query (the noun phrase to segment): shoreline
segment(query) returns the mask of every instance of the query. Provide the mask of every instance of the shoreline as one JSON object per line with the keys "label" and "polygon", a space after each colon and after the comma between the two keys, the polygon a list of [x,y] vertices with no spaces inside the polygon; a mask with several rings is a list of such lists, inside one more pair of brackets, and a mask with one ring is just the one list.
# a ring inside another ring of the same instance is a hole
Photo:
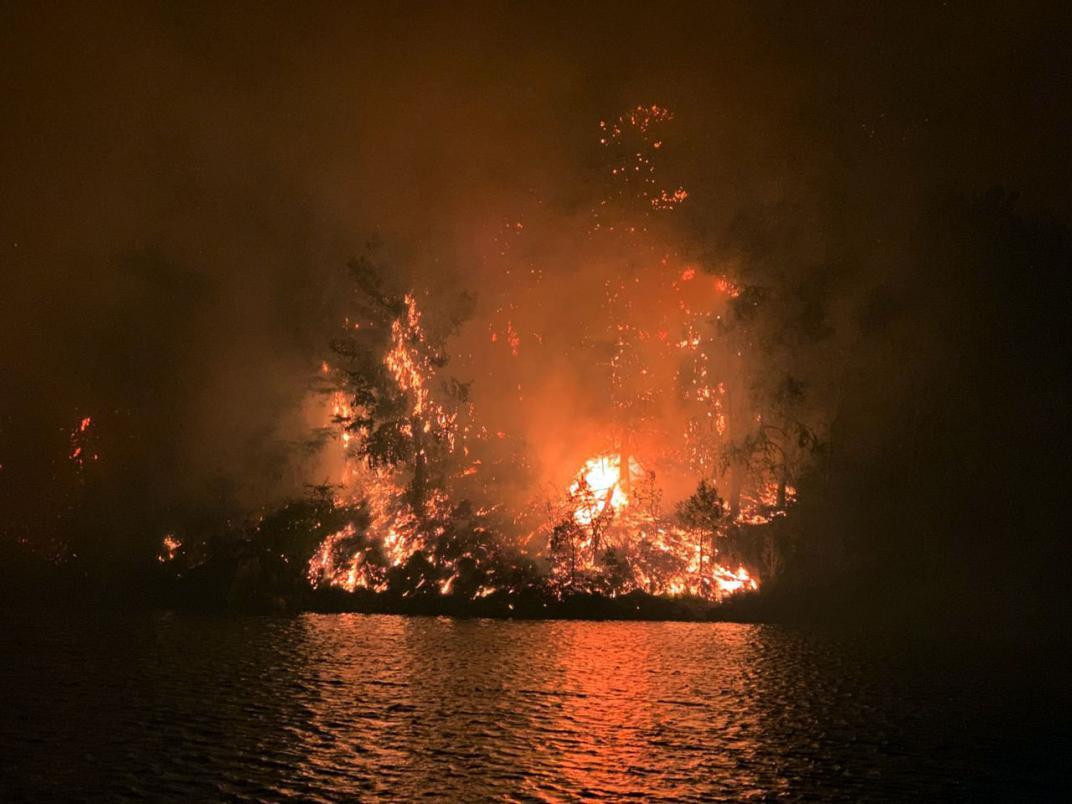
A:
{"label": "shoreline", "polygon": [[758,622],[757,618],[745,612],[744,601],[718,602],[692,597],[665,598],[637,592],[615,597],[591,594],[576,594],[559,599],[532,594],[495,594],[476,599],[427,596],[404,598],[388,595],[350,593],[327,590],[313,593],[308,605],[299,610],[318,613],[353,613],[413,616],[445,616],[459,619],[619,621]]}

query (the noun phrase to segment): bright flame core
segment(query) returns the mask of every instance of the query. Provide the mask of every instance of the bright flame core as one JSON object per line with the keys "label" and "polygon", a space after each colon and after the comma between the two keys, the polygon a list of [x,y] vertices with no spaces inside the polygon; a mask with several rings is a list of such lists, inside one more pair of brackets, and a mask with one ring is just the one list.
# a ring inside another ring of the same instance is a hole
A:
{"label": "bright flame core", "polygon": [[632,480],[633,476],[642,476],[643,470],[635,460],[628,458],[630,477],[623,479],[621,469],[622,459],[620,455],[603,455],[588,459],[569,488],[570,496],[579,502],[574,512],[574,517],[578,524],[589,525],[609,508],[615,517],[629,505],[628,481]]}

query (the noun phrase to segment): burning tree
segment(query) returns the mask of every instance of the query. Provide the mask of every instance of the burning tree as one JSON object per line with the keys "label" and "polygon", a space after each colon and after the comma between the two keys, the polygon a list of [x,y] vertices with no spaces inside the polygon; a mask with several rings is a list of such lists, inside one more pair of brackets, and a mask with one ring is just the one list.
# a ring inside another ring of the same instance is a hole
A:
{"label": "burning tree", "polygon": [[[756,589],[756,582],[742,565],[733,571],[722,564],[718,542],[725,524],[723,503],[713,484],[702,480],[695,494],[679,505],[676,518],[659,516],[657,505],[639,495],[628,496],[623,493],[622,470],[617,455],[590,459],[572,484],[563,509],[558,509],[550,529],[549,541],[552,564],[551,582],[560,595],[578,592],[594,592],[613,596],[636,590],[663,595],[691,594],[716,599],[742,589]],[[637,485],[646,486],[644,469],[633,459],[629,471]]]}
{"label": "burning tree", "polygon": [[[413,292],[392,293],[384,289],[381,275],[367,255],[348,264],[356,288],[354,313],[347,336],[335,339],[331,348],[345,361],[343,391],[349,399],[337,412],[337,420],[345,426],[347,444],[373,468],[409,467],[412,473],[408,484],[409,502],[418,517],[424,514],[432,490],[442,485],[442,464],[445,454],[454,447],[457,412],[448,410],[432,388],[437,371],[447,363],[441,337],[430,336],[422,320],[422,315]],[[465,402],[465,386],[453,384],[453,401]]]}
{"label": "burning tree", "polygon": [[724,515],[724,506],[722,498],[718,496],[716,487],[705,480],[701,480],[695,493],[680,503],[678,507],[678,517],[684,526],[695,531],[698,538],[698,563],[697,572],[701,580],[701,584],[705,584],[706,580],[704,573],[705,543],[713,557],[716,543]]}
{"label": "burning tree", "polygon": [[462,479],[473,477],[484,463],[473,452],[474,442],[488,439],[482,427],[474,434],[468,384],[441,375],[447,360],[445,342],[463,318],[468,297],[462,296],[453,313],[429,325],[412,289],[386,289],[382,272],[368,255],[349,263],[356,298],[343,336],[331,344],[343,365],[334,372],[340,381],[333,397],[333,419],[348,458],[344,488],[347,493],[367,500],[371,516],[367,538],[345,529],[326,538],[309,568],[313,585],[324,583],[352,590],[358,587],[405,596],[431,594],[483,597],[513,581],[524,586],[531,570],[514,552],[506,548],[491,527],[488,510],[454,494]]}
{"label": "burning tree", "polygon": [[[739,513],[741,491],[753,457],[738,459],[731,478],[733,516],[728,516],[712,482],[705,479],[676,519],[659,515],[660,490],[653,471],[642,470],[636,456],[641,453],[646,463],[680,474],[684,466],[705,478],[714,478],[733,444],[730,421],[751,419],[747,381],[740,348],[729,354],[730,337],[716,344],[718,333],[707,324],[738,307],[745,316],[758,305],[764,294],[758,289],[742,289],[726,277],[706,274],[671,252],[652,253],[649,238],[640,238],[660,226],[660,217],[676,209],[689,195],[683,188],[659,191],[654,162],[664,142],[658,132],[674,116],[658,107],[638,107],[601,128],[610,163],[608,197],[600,206],[593,236],[622,259],[622,268],[605,282],[603,304],[605,330],[586,335],[597,365],[605,369],[607,453],[587,461],[570,487],[564,514],[553,520],[548,531],[553,574],[561,590],[608,588],[614,593],[638,589],[671,594],[691,593],[711,597],[755,584],[743,567],[731,572],[716,560],[716,538]],[[677,434],[667,431],[668,410],[693,411],[683,451]]]}
{"label": "burning tree", "polygon": [[728,487],[728,516],[731,523],[761,525],[785,513],[795,494],[794,481],[812,457],[821,452],[821,441],[809,419],[813,418],[803,378],[805,348],[823,337],[822,329],[800,323],[806,320],[799,289],[740,284],[720,275],[714,280],[727,299],[723,311],[709,318],[710,327],[696,332],[693,342],[696,357],[685,377],[692,385],[685,393],[701,404],[701,412],[694,418],[690,431],[690,450],[698,469],[716,474]]}

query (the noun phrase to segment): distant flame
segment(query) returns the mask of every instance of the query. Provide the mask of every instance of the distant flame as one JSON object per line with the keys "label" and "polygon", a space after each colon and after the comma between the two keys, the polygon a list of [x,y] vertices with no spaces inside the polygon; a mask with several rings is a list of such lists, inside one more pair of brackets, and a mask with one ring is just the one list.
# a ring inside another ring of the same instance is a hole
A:
{"label": "distant flame", "polygon": [[163,537],[160,551],[157,557],[159,562],[164,563],[173,561],[182,546],[182,541],[176,538],[174,534],[168,534]]}

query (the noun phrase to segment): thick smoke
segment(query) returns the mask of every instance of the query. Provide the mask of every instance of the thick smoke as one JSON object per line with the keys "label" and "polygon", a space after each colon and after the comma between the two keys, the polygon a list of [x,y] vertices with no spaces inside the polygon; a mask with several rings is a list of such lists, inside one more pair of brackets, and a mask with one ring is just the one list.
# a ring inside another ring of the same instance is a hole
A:
{"label": "thick smoke", "polygon": [[[875,487],[920,461],[948,461],[948,455],[890,455],[906,425],[904,407],[957,360],[958,332],[947,321],[993,302],[991,278],[964,269],[938,288],[947,211],[1000,185],[1019,192],[1022,214],[1068,216],[1069,161],[1051,158],[1064,143],[1069,106],[1061,94],[1064,19],[1044,8],[1012,18],[1002,10],[843,8],[770,4],[631,11],[618,4],[526,10],[493,4],[438,11],[129,4],[8,9],[4,29],[2,197],[2,500],[24,520],[50,501],[49,488],[62,480],[70,431],[85,416],[93,417],[108,533],[155,540],[170,523],[214,506],[234,514],[298,492],[320,472],[300,448],[309,428],[302,399],[346,303],[345,262],[373,236],[385,243],[405,281],[433,292],[473,291],[477,312],[454,342],[452,370],[473,383],[474,398],[490,427],[516,434],[536,450],[543,482],[562,483],[597,443],[606,403],[601,380],[568,345],[605,324],[599,302],[607,281],[639,269],[636,256],[674,250],[675,262],[796,289],[821,339],[801,356],[815,415],[832,426],[832,440]],[[592,242],[592,208],[607,188],[599,124],[640,103],[673,109],[661,172],[667,187],[686,186],[689,199],[622,248]],[[859,550],[890,558],[892,547],[857,534],[864,522],[905,512],[862,510],[844,522]],[[987,349],[991,313],[962,348]],[[501,359],[508,324],[520,338],[517,359]],[[961,403],[959,385],[933,403],[943,412]],[[520,287],[515,271],[539,271],[541,282]],[[533,349],[536,332],[551,341]]]}

